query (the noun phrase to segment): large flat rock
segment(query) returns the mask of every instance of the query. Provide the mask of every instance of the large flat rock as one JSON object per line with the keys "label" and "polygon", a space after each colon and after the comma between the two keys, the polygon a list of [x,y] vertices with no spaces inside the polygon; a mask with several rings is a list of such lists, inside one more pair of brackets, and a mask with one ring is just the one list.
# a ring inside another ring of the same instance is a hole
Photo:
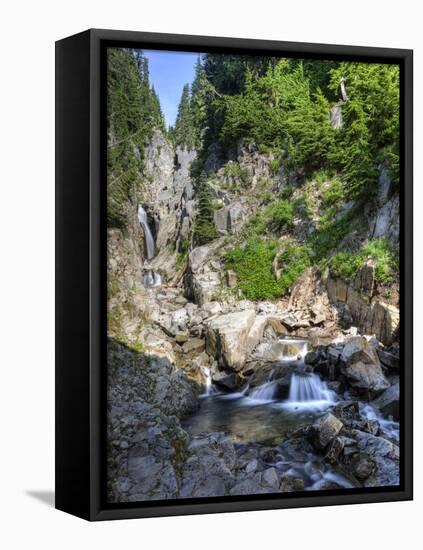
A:
{"label": "large flat rock", "polygon": [[260,337],[263,333],[264,325],[261,319],[257,321],[255,312],[253,309],[222,315],[210,321],[206,329],[206,347],[207,353],[217,359],[221,365],[239,371],[244,365],[247,357],[254,347],[258,344]]}

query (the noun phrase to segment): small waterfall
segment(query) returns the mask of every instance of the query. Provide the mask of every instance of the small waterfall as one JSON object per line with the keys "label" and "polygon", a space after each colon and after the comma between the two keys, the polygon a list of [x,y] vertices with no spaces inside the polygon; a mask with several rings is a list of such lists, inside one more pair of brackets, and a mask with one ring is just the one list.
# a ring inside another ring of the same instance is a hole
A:
{"label": "small waterfall", "polygon": [[152,259],[155,254],[155,246],[154,239],[148,224],[147,214],[144,208],[139,204],[138,211],[138,219],[143,228],[144,232],[146,249],[146,255],[148,260]]}
{"label": "small waterfall", "polygon": [[287,405],[292,408],[304,408],[321,409],[327,407],[335,402],[336,394],[328,388],[326,383],[322,381],[317,374],[293,373],[291,377],[289,395]]}
{"label": "small waterfall", "polygon": [[303,339],[289,338],[281,338],[278,343],[280,350],[280,355],[279,360],[284,362],[287,361],[289,362],[299,360],[303,360],[308,351],[308,341]]}
{"label": "small waterfall", "polygon": [[273,400],[277,389],[277,383],[273,381],[269,381],[259,386],[254,389],[249,393],[249,397],[255,400],[264,402]]}
{"label": "small waterfall", "polygon": [[216,393],[216,391],[213,385],[212,380],[210,368],[206,367],[201,367],[201,369],[204,375],[205,381],[205,390],[202,396],[206,397],[212,395]]}
{"label": "small waterfall", "polygon": [[277,388],[277,382],[273,380],[274,371],[272,370],[269,376],[268,381],[253,389],[251,391],[249,394],[249,398],[259,401],[267,402],[273,400],[275,396]]}
{"label": "small waterfall", "polygon": [[[138,219],[144,231],[146,253],[147,261],[153,258],[155,254],[155,246],[154,239],[148,224],[147,214],[144,208],[139,204],[138,211]],[[144,286],[151,288],[158,287],[162,285],[161,274],[149,269],[145,272],[143,280]]]}
{"label": "small waterfall", "polygon": [[162,281],[161,279],[161,275],[153,270],[149,270],[145,272],[143,282],[144,282],[144,286],[152,288],[161,286]]}

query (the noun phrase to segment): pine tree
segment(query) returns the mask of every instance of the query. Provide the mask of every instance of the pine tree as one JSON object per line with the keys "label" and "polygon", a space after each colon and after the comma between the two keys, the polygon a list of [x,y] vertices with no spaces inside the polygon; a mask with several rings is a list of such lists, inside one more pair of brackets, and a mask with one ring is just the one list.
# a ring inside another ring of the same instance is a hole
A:
{"label": "pine tree", "polygon": [[205,72],[201,64],[200,58],[198,58],[195,67],[195,77],[191,89],[190,112],[190,116],[191,132],[193,137],[194,147],[199,148],[202,141],[202,136],[207,127],[207,105],[210,88]]}
{"label": "pine tree", "polygon": [[182,93],[180,103],[179,103],[177,116],[173,133],[175,142],[175,144],[188,149],[192,149],[194,145],[194,139],[192,129],[192,124],[190,106],[190,88],[189,84],[185,84]]}
{"label": "pine tree", "polygon": [[203,171],[199,177],[197,197],[197,212],[194,227],[194,245],[199,246],[205,244],[215,239],[218,235],[214,223],[213,196],[210,186],[207,180],[207,177]]}

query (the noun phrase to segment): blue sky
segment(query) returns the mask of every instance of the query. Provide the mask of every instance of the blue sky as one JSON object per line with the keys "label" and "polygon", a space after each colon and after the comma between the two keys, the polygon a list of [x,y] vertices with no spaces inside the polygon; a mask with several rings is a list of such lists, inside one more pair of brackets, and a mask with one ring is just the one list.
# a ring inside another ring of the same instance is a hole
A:
{"label": "blue sky", "polygon": [[144,55],[148,58],[149,64],[150,81],[158,94],[165,119],[167,125],[174,125],[176,118],[177,110],[184,83],[192,83],[194,76],[194,71],[196,60],[199,54],[188,52],[175,52],[165,51],[143,50]]}

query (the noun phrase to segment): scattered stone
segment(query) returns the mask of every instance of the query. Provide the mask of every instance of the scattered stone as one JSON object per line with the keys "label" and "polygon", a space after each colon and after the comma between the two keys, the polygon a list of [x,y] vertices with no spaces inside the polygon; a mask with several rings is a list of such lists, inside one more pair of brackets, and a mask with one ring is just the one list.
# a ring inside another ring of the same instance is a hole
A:
{"label": "scattered stone", "polygon": [[393,354],[379,348],[377,348],[377,352],[380,360],[384,366],[390,369],[398,371],[400,366],[399,356]]}
{"label": "scattered stone", "polygon": [[301,478],[289,476],[284,476],[281,478],[280,491],[283,492],[296,492],[303,491],[305,484],[303,479]]}
{"label": "scattered stone", "polygon": [[280,480],[279,481],[279,476],[275,468],[273,467],[267,469],[263,472],[262,479],[262,484],[271,488],[276,492],[279,488]]}
{"label": "scattered stone", "polygon": [[338,435],[342,428],[343,424],[337,417],[330,413],[327,413],[314,424],[311,431],[313,444],[319,449],[321,450],[325,449],[330,442]]}
{"label": "scattered stone", "polygon": [[334,464],[338,462],[340,454],[342,453],[344,446],[344,442],[342,438],[338,436],[333,439],[330,444],[327,452],[325,458],[329,463]]}
{"label": "scattered stone", "polygon": [[357,401],[341,401],[334,406],[333,413],[334,415],[344,422],[346,421],[355,420],[359,418],[359,407]]}
{"label": "scattered stone", "polygon": [[230,391],[235,391],[238,389],[240,381],[239,376],[235,373],[218,372],[214,374],[213,373],[212,378],[213,382],[224,389]]}
{"label": "scattered stone", "polygon": [[178,295],[175,299],[175,303],[179,305],[183,305],[187,304],[188,300],[184,296],[180,295]]}
{"label": "scattered stone", "polygon": [[398,382],[390,387],[376,399],[372,403],[372,405],[379,409],[383,415],[388,416],[392,416],[394,420],[399,420],[400,414],[400,389],[399,382]]}
{"label": "scattered stone", "polygon": [[353,387],[359,391],[366,392],[370,392],[375,395],[379,394],[389,387],[390,384],[383,373],[377,352],[373,346],[363,337],[352,337],[345,345],[342,352],[341,359],[343,366],[342,371],[351,385]]}
{"label": "scattered stone", "polygon": [[227,270],[226,275],[226,279],[227,285],[229,288],[233,288],[236,286],[237,282],[237,274],[232,270]]}
{"label": "scattered stone", "polygon": [[315,365],[319,360],[319,354],[315,351],[309,351],[305,356],[304,360],[306,364]]}
{"label": "scattered stone", "polygon": [[177,332],[175,335],[175,341],[179,344],[183,344],[188,341],[189,337],[189,334],[186,332]]}
{"label": "scattered stone", "polygon": [[258,331],[252,330],[255,326],[256,316],[253,309],[244,311],[222,315],[211,320],[208,324],[206,330],[206,349],[209,355],[217,359],[220,365],[225,367],[232,368],[237,371],[241,370],[249,353],[258,342],[260,335]]}
{"label": "scattered stone", "polygon": [[200,353],[204,351],[205,349],[205,341],[204,339],[196,338],[192,338],[187,341],[183,344],[182,349],[183,353],[188,353],[195,352]]}
{"label": "scattered stone", "polygon": [[375,462],[371,459],[369,455],[359,454],[356,461],[354,465],[353,472],[356,477],[360,480],[364,480],[368,478],[373,472],[375,468]]}
{"label": "scattered stone", "polygon": [[212,301],[208,303],[203,305],[202,310],[208,317],[216,315],[222,312],[222,308],[220,303],[215,301]]}
{"label": "scattered stone", "polygon": [[248,474],[252,473],[256,471],[258,466],[258,462],[257,459],[254,459],[247,463],[245,470],[247,474]]}

